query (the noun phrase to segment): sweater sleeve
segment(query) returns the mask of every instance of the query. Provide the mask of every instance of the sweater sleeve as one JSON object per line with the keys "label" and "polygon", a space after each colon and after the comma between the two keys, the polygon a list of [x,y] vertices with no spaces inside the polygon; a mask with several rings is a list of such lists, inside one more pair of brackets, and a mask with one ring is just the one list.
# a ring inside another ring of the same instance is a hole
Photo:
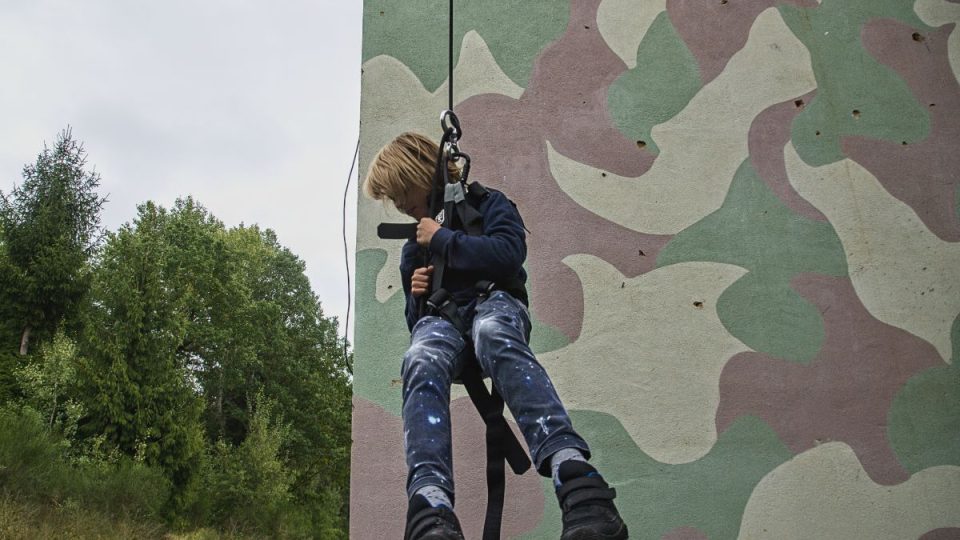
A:
{"label": "sweater sleeve", "polygon": [[481,208],[483,219],[483,234],[479,236],[469,236],[463,232],[442,228],[435,233],[430,243],[431,252],[445,254],[447,267],[451,269],[482,273],[495,279],[514,276],[521,268],[526,256],[525,230],[522,219],[513,204],[500,192],[492,191]]}

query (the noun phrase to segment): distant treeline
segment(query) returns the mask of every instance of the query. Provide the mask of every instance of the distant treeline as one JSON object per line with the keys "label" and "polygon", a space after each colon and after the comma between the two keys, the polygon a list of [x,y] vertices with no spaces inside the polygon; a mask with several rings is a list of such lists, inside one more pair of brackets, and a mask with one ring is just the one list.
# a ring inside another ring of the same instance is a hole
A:
{"label": "distant treeline", "polygon": [[99,214],[106,199],[98,193],[100,176],[87,166],[84,149],[67,129],[24,170],[22,181],[0,197],[0,501],[52,506],[154,523],[169,530],[206,529],[236,535],[283,537],[346,538],[349,478],[351,367],[334,318],[326,317],[304,274],[304,262],[277,242],[274,232],[254,226],[226,227],[196,201],[186,197],[168,210],[149,201],[139,206],[136,219],[115,231],[103,231]]}

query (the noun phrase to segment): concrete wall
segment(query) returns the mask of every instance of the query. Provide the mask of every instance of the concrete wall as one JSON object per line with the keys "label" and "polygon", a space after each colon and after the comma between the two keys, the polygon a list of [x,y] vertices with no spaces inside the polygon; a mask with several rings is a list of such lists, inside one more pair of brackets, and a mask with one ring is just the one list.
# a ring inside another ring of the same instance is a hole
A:
{"label": "concrete wall", "polygon": [[[798,538],[960,538],[960,29],[960,2],[949,0],[546,0],[485,2],[457,0],[455,106],[466,134],[460,146],[474,157],[473,178],[510,194],[527,222],[535,349],[596,456],[594,461],[619,492],[619,505],[635,538],[665,539]],[[400,243],[377,240],[376,223],[401,219],[380,204],[361,199],[358,224],[356,346],[351,537],[360,539],[401,538],[405,506],[398,368],[408,341],[398,269]],[[405,129],[440,136],[437,118],[446,103],[446,1],[365,0],[361,178],[375,150]],[[458,510],[470,538],[478,538],[484,509],[483,436],[480,421],[461,389],[453,399]],[[559,538],[560,520],[551,485],[531,474],[509,480],[505,538]]]}

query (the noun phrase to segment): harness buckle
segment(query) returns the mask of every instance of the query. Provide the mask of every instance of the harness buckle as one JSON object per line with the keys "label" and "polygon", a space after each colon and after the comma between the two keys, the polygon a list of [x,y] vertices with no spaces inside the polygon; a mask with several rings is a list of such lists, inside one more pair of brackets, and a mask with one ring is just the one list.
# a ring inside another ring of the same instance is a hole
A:
{"label": "harness buckle", "polygon": [[490,294],[497,288],[495,282],[488,280],[482,280],[475,283],[475,288],[478,297],[481,301],[489,297]]}
{"label": "harness buckle", "polygon": [[439,289],[430,296],[426,302],[427,306],[435,312],[439,316],[445,319],[453,325],[461,334],[465,333],[467,329],[464,324],[464,321],[458,316],[458,306],[453,300],[451,295],[444,289]]}
{"label": "harness buckle", "polygon": [[427,306],[438,313],[443,313],[444,308],[448,306],[451,301],[449,293],[444,289],[440,289],[431,295],[427,300]]}

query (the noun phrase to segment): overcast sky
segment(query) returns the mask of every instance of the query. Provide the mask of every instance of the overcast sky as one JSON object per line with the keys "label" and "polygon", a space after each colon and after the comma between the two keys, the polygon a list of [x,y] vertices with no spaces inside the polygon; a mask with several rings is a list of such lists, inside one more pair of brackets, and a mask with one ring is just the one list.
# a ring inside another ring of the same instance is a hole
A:
{"label": "overcast sky", "polygon": [[[68,124],[86,149],[89,161],[102,176],[101,193],[109,195],[102,222],[111,231],[134,218],[137,204],[150,199],[169,208],[177,197],[191,195],[228,226],[253,223],[275,230],[281,243],[305,261],[309,279],[327,314],[340,318],[342,334],[347,305],[341,226],[343,192],[359,129],[362,1],[268,0],[0,0],[0,190],[7,192],[21,181],[21,170]],[[354,177],[348,207],[348,238],[352,273],[356,202]]]}

